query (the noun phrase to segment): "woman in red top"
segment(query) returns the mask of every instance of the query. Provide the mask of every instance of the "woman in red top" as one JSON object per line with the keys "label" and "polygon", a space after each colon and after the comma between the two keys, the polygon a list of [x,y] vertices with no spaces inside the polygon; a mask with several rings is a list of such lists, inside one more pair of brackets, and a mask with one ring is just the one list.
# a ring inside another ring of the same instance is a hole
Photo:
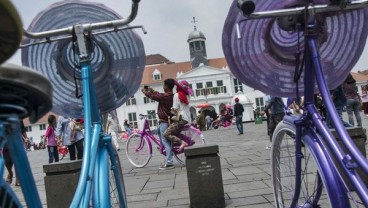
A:
{"label": "woman in red top", "polygon": [[57,144],[55,133],[56,121],[56,117],[53,115],[49,115],[48,118],[48,126],[45,135],[47,139],[47,146],[49,157],[49,163],[57,162],[59,161],[59,157],[58,153]]}

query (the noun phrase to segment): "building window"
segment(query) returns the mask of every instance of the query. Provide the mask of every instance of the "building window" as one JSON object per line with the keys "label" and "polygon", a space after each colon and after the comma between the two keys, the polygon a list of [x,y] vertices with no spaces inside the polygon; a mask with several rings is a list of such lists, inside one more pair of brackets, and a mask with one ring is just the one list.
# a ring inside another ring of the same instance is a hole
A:
{"label": "building window", "polygon": [[136,105],[136,99],[133,97],[135,96],[131,97],[127,100],[126,105]]}
{"label": "building window", "polygon": [[154,80],[161,80],[161,74],[154,74],[156,75],[152,75],[154,76]]}
{"label": "building window", "polygon": [[156,102],[155,101],[147,97],[144,97],[144,102],[145,104],[150,103]]}
{"label": "building window", "polygon": [[32,126],[26,126],[25,129],[26,127],[26,132],[31,132],[32,130]]}
{"label": "building window", "polygon": [[216,83],[217,81],[217,86],[223,86],[223,80],[217,80]]}
{"label": "building window", "polygon": [[138,128],[138,125],[136,113],[128,113],[128,119],[130,120],[127,122],[131,124],[133,128]]}
{"label": "building window", "polygon": [[235,93],[237,93],[239,91],[243,92],[243,88],[242,84],[238,79],[234,78],[234,85]]}
{"label": "building window", "polygon": [[46,124],[41,124],[40,126],[40,130],[46,130]]}
{"label": "building window", "polygon": [[193,52],[194,52],[194,43],[192,41],[190,44],[190,51]]}
{"label": "building window", "polygon": [[162,75],[160,71],[157,69],[155,69],[152,74],[153,76],[153,80],[161,80],[162,79]]}
{"label": "building window", "polygon": [[198,42],[195,42],[195,48],[197,51],[200,50],[200,42],[196,41]]}
{"label": "building window", "polygon": [[263,97],[257,97],[256,99],[255,97],[256,105],[256,109],[260,112],[264,110],[265,106],[264,107],[264,102]]}
{"label": "building window", "polygon": [[211,80],[210,82],[206,82],[206,87],[208,88],[212,88],[213,86],[213,84]]}
{"label": "building window", "polygon": [[156,127],[158,124],[157,118],[157,114],[156,114],[155,110],[151,110],[147,111],[148,118],[147,116],[147,118],[149,122],[150,127]]}
{"label": "building window", "polygon": [[196,89],[202,89],[203,87],[203,83],[196,83]]}

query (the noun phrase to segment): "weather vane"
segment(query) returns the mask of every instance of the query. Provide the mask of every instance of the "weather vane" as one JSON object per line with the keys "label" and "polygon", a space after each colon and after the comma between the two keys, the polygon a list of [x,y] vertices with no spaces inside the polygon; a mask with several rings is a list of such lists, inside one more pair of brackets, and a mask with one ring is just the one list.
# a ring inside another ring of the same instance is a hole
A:
{"label": "weather vane", "polygon": [[196,28],[196,22],[199,22],[194,18],[196,17],[193,17],[193,21],[191,21],[194,25],[194,30],[198,30]]}

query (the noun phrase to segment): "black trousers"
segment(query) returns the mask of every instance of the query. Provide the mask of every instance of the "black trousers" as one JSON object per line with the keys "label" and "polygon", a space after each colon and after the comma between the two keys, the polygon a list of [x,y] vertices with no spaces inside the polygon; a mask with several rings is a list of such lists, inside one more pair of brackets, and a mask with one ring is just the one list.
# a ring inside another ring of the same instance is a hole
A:
{"label": "black trousers", "polygon": [[80,140],[68,146],[68,148],[70,156],[70,160],[76,160],[76,150],[77,152],[77,159],[82,159],[83,155],[83,140],[84,139]]}

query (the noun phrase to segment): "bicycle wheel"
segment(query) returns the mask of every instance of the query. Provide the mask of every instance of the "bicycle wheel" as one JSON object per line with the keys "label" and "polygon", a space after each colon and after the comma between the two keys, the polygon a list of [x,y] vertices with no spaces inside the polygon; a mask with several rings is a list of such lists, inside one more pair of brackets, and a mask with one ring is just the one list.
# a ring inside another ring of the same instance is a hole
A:
{"label": "bicycle wheel", "polygon": [[16,196],[14,192],[11,188],[5,181],[4,179],[0,178],[0,199],[1,205],[0,207],[22,207],[22,205]]}
{"label": "bicycle wheel", "polygon": [[[191,126],[188,127],[185,127],[180,133],[180,134],[188,137],[191,138],[192,144],[190,144],[190,146],[195,145],[203,145],[205,144],[205,140],[201,131]],[[181,164],[185,165],[185,156],[183,152],[178,152],[174,150],[174,155],[177,161]]]}
{"label": "bicycle wheel", "polygon": [[[272,181],[276,207],[290,207],[294,196],[294,191],[298,186],[295,185],[296,170],[295,167],[296,160],[295,151],[296,151],[295,146],[296,128],[292,125],[280,121],[274,132],[273,138],[271,162],[272,168]],[[314,157],[307,144],[303,144],[302,151],[303,157],[301,160],[301,175],[300,194],[297,202],[296,207],[329,207],[330,205],[329,200],[325,191],[324,185],[321,178]]]}
{"label": "bicycle wheel", "polygon": [[129,161],[133,166],[138,167],[143,167],[147,165],[152,155],[151,147],[148,141],[143,137],[139,134],[132,134],[128,139],[126,146],[126,154]]}
{"label": "bicycle wheel", "polygon": [[[124,182],[123,176],[122,169],[119,157],[115,148],[113,148],[114,152],[114,156],[117,164],[116,167],[118,171],[117,170],[117,174],[115,177],[112,167],[110,170],[110,181],[109,179],[110,185],[110,192],[111,206],[109,207],[127,207],[127,200]],[[124,201],[120,201],[118,190],[118,187],[116,186],[120,186],[122,188],[123,198]],[[110,165],[111,167],[111,163],[110,161]]]}

